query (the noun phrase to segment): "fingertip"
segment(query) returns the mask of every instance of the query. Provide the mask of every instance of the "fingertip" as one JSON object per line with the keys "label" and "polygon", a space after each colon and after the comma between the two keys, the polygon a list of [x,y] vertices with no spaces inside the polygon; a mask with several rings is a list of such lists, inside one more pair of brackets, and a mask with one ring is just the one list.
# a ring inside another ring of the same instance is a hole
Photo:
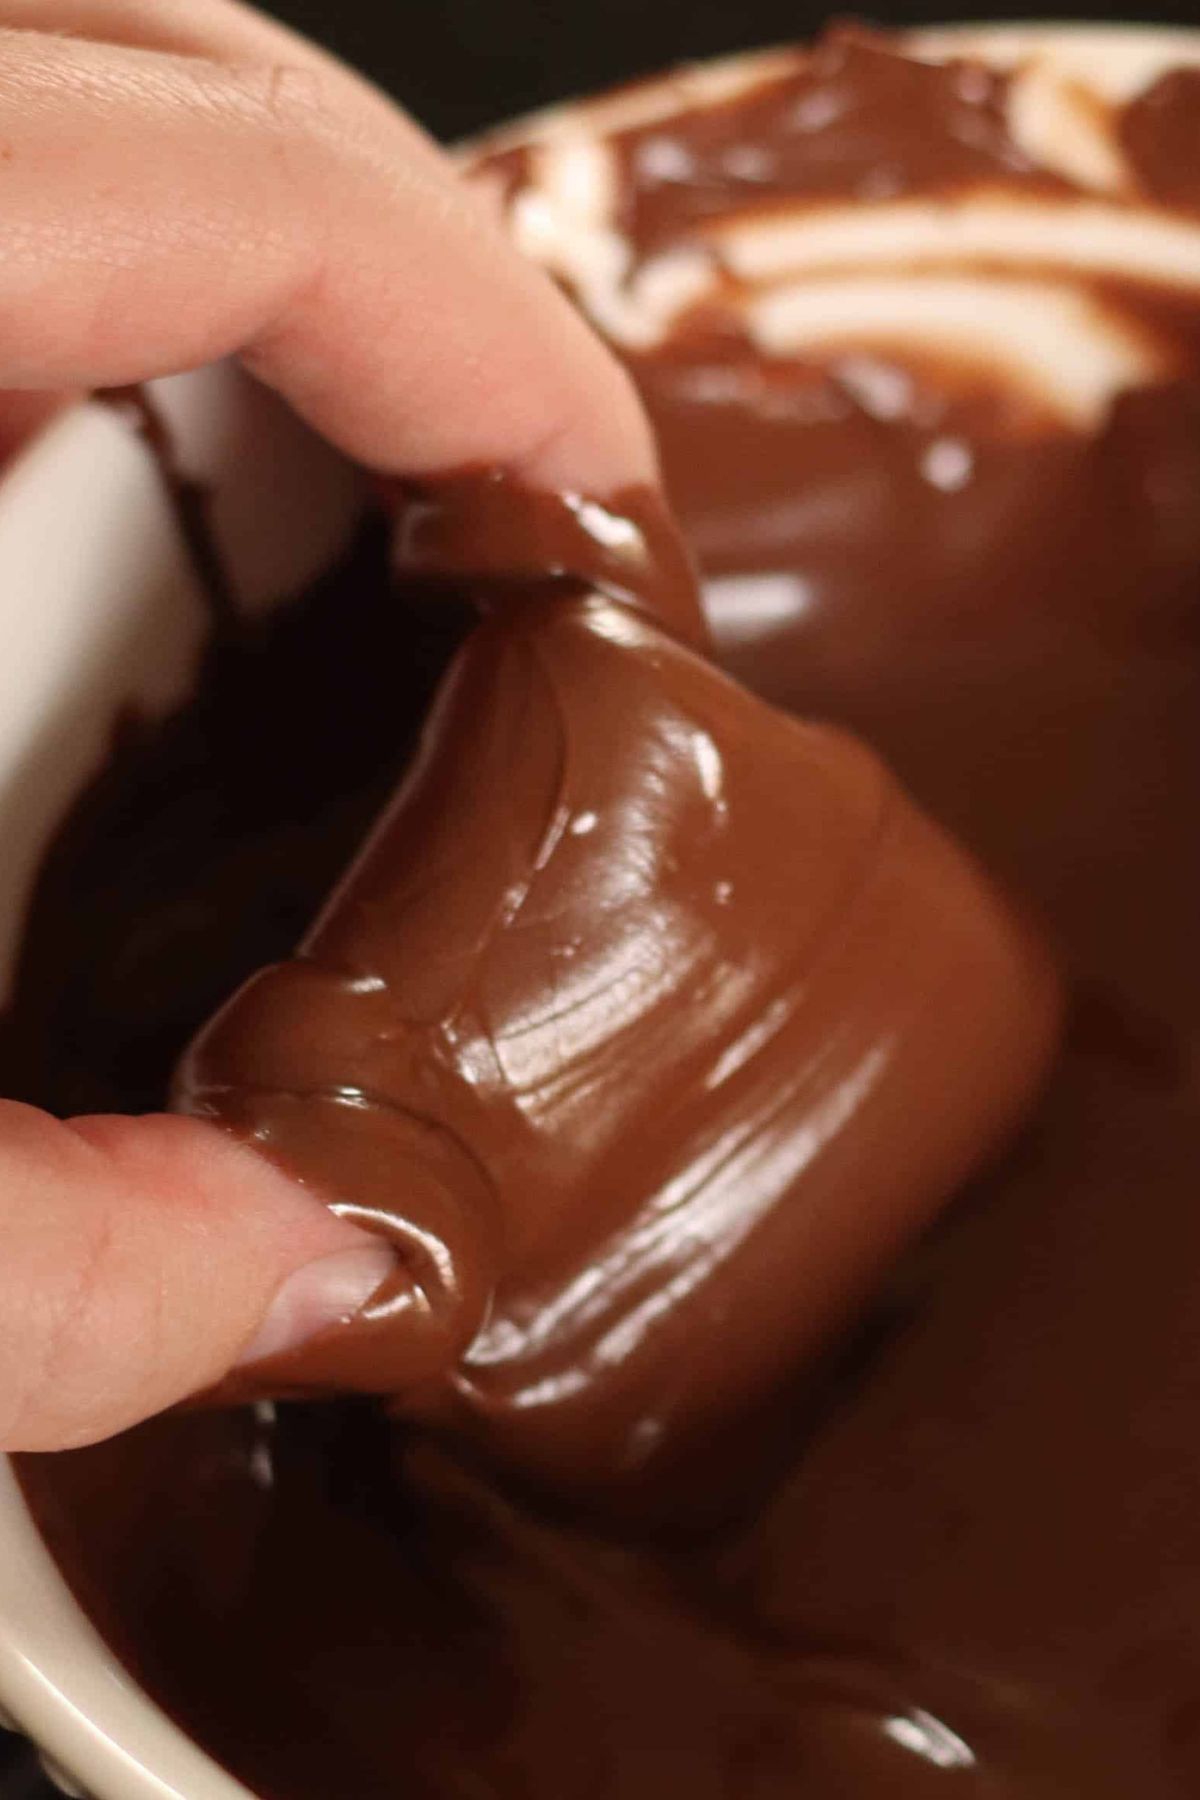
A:
{"label": "fingertip", "polygon": [[[218,1382],[253,1343],[281,1290],[306,1266],[361,1253],[370,1241],[260,1156],[206,1121],[172,1116],[96,1117],[60,1122],[31,1108],[4,1103],[0,1110],[0,1448],[48,1451],[97,1441]],[[326,1318],[310,1290],[302,1316],[293,1309],[295,1330],[324,1327],[345,1317],[347,1285],[343,1279],[327,1284]]]}
{"label": "fingertip", "polygon": [[574,348],[575,384],[546,382],[540,413],[533,421],[530,442],[521,448],[515,460],[516,472],[534,488],[573,491],[604,500],[627,488],[656,486],[660,480],[657,449],[649,419],[630,374],[581,320],[587,340]]}

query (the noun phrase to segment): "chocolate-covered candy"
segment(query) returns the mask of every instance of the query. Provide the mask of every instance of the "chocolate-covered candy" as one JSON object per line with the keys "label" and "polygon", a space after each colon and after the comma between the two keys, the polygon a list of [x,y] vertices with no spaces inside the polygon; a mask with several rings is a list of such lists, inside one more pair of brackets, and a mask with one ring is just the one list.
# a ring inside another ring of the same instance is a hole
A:
{"label": "chocolate-covered candy", "polygon": [[[407,783],[293,961],[257,976],[193,1045],[179,1075],[176,1100],[246,1136],[343,1212],[398,1242],[401,1271],[360,1322],[245,1376],[261,1392],[350,1386],[391,1395],[396,1412],[450,1424],[521,1472],[582,1488],[623,1481],[761,1399],[797,1371],[970,1169],[998,1145],[1038,1089],[1054,1039],[1055,985],[1041,951],[973,863],[925,820],[872,754],[837,730],[802,724],[757,699],[630,609],[555,576],[538,594],[506,580],[492,613],[459,654]],[[509,534],[524,501],[507,495]]]}

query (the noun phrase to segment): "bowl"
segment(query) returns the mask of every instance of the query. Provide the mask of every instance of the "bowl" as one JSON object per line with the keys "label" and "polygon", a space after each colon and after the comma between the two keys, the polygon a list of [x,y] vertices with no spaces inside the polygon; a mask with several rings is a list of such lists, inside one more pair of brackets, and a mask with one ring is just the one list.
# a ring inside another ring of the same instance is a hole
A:
{"label": "bowl", "polygon": [[[72,799],[104,759],[120,712],[132,702],[151,715],[162,715],[187,694],[207,630],[205,607],[160,470],[129,409],[93,402],[62,415],[22,452],[0,482],[0,804],[0,1006],[9,980],[25,907],[44,849]],[[28,1734],[39,1746],[48,1774],[65,1793],[112,1800],[247,1800],[247,1790],[220,1769],[139,1690],[78,1606],[32,1522],[10,1464],[0,1457],[0,1723]],[[259,609],[302,587],[332,561],[353,528],[363,500],[360,479],[264,391],[228,365],[154,384],[151,392],[186,474],[210,487],[213,525],[241,605]]]}

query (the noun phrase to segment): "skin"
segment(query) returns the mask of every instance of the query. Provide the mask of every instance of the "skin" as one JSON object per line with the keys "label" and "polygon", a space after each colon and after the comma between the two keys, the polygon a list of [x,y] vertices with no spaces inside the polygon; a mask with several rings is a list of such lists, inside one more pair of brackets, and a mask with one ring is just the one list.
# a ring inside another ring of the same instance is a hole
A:
{"label": "skin", "polygon": [[[433,144],[378,92],[305,41],[227,0],[0,0],[0,164],[5,228],[0,280],[0,450],[71,391],[152,378],[234,353],[340,449],[380,473],[414,473],[478,462],[504,462],[531,483],[605,492],[655,478],[650,433],[624,374],[542,274],[518,258]],[[0,1449],[55,1449],[100,1439],[215,1382],[235,1364],[301,1338],[364,1303],[386,1271],[386,1254],[265,1163],[202,1122],[173,1117],[58,1119],[0,1100]]]}

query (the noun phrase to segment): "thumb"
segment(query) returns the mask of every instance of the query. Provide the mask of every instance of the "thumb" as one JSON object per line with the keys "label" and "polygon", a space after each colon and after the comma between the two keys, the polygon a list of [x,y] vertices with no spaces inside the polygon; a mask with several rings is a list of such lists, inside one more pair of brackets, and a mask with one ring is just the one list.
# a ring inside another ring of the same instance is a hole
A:
{"label": "thumb", "polygon": [[392,1253],[339,1219],[266,1161],[205,1121],[169,1116],[84,1118],[63,1122],[25,1105],[0,1100],[0,1450],[48,1450],[72,1447],[110,1435],[220,1380],[234,1365],[296,1345],[356,1314],[392,1269]]}

